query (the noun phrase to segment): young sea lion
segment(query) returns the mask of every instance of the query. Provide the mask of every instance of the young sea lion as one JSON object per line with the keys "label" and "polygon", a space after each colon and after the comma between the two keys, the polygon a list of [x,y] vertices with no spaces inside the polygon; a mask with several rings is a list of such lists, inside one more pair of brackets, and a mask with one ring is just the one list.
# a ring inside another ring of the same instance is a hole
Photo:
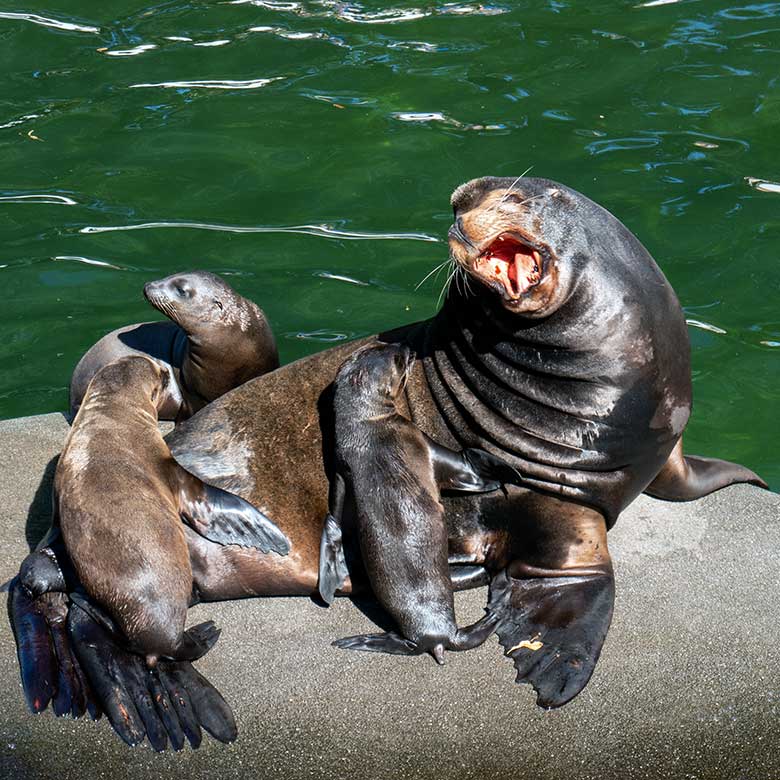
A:
{"label": "young sea lion", "polygon": [[85,353],[74,370],[70,388],[70,414],[75,417],[89,382],[99,369],[120,357],[139,353],[154,358],[169,369],[171,378],[159,406],[159,419],[180,421],[189,417],[209,402],[250,379],[276,369],[279,363],[275,341],[264,313],[257,305],[235,292],[221,277],[205,270],[176,274],[144,285],[144,294],[148,302],[173,321],[144,323],[122,327],[104,336]]}
{"label": "young sea lion", "polygon": [[269,519],[241,498],[204,483],[175,463],[157,427],[157,409],[168,384],[168,371],[153,360],[139,356],[124,357],[99,370],[90,383],[58,463],[54,481],[55,513],[75,570],[88,595],[107,610],[135,653],[143,654],[151,667],[161,658],[192,661],[204,654],[219,635],[210,623],[184,631],[187,607],[198,599],[198,578],[191,566],[183,520],[204,537],[221,544],[235,544],[286,555],[290,547],[285,536]]}
{"label": "young sea lion", "polygon": [[[455,620],[453,590],[448,564],[446,523],[439,492],[441,488],[469,492],[491,492],[506,482],[520,482],[519,473],[490,454],[473,449],[458,453],[437,445],[398,412],[400,401],[414,357],[407,346],[371,344],[357,351],[347,359],[336,377],[334,402],[337,471],[332,504],[323,532],[320,561],[320,593],[327,603],[348,574],[341,544],[341,526],[348,491],[354,504],[362,559],[370,584],[380,603],[395,620],[401,632],[348,637],[333,643],[341,648],[409,655],[429,652],[442,665],[444,650],[463,650],[479,646],[493,631],[497,620],[491,613],[467,628],[458,629]],[[398,506],[386,498],[399,495],[406,497]],[[366,489],[355,492],[352,488],[356,482]]]}

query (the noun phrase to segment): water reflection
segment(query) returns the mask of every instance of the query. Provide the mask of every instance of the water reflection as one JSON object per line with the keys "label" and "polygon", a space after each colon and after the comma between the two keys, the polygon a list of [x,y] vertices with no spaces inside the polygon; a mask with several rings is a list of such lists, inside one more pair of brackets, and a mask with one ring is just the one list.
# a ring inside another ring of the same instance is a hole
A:
{"label": "water reflection", "polygon": [[115,270],[128,270],[121,267],[107,262],[81,256],[61,255],[51,258],[55,261],[70,261],[93,266],[103,267]]}
{"label": "water reflection", "polygon": [[78,205],[78,202],[66,196],[51,194],[20,194],[14,195],[0,196],[0,203],[28,203],[45,204],[68,205]]}
{"label": "water reflection", "polygon": [[410,240],[430,242],[441,241],[437,237],[422,233],[376,233],[340,230],[327,225],[263,226],[235,226],[196,222],[165,221],[138,224],[106,226],[85,226],[78,231],[83,234],[92,234],[164,228],[194,229],[235,233],[288,233],[310,235],[333,239],[358,240]]}
{"label": "water reflection", "polygon": [[140,83],[129,85],[132,88],[151,88],[204,89],[241,90],[256,89],[264,87],[273,82],[283,80],[284,77],[273,77],[269,78],[244,80],[204,80],[182,81],[174,81],[151,83]]}
{"label": "water reflection", "polygon": [[63,21],[30,13],[0,11],[0,19],[19,20],[27,21],[42,26],[68,31],[91,33],[95,34],[100,33],[100,28],[92,26],[82,25]]}
{"label": "water reflection", "polygon": [[357,286],[366,287],[370,286],[368,282],[363,281],[344,275],[335,274],[325,271],[314,272],[314,276],[321,278],[346,282]]}

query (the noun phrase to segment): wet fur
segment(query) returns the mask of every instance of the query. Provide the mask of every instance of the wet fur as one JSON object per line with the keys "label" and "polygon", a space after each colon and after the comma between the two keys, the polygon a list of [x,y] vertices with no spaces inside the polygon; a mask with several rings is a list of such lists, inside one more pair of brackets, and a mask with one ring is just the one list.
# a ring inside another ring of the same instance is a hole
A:
{"label": "wet fur", "polygon": [[[341,368],[336,379],[334,405],[336,422],[335,444],[337,467],[356,506],[356,527],[363,563],[373,592],[397,624],[402,636],[414,644],[413,652],[433,652],[440,662],[443,649],[459,649],[467,635],[458,636],[448,561],[448,538],[435,467],[429,444],[418,428],[398,413],[397,404],[407,378],[408,350],[373,344],[354,353]],[[363,649],[386,646],[379,635],[369,645],[357,638],[336,644]],[[483,641],[492,631],[482,631],[477,640]]]}
{"label": "wet fur", "polygon": [[157,396],[163,373],[151,360],[128,357],[101,370],[91,382],[62,453],[55,473],[54,492],[58,520],[77,574],[88,594],[108,610],[134,649],[147,655],[175,657],[182,640],[187,609],[191,600],[193,583],[186,538],[171,484],[175,464],[157,428]]}

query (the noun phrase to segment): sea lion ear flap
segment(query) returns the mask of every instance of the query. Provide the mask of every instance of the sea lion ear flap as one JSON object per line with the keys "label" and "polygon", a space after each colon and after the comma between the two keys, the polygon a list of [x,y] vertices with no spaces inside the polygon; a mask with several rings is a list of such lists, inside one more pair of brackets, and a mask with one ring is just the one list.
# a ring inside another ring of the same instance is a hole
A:
{"label": "sea lion ear flap", "polygon": [[190,527],[206,539],[221,545],[233,545],[256,548],[264,553],[275,552],[281,555],[288,555],[290,548],[290,541],[271,519],[239,496],[207,484],[183,469],[179,467],[179,511],[182,518]]}

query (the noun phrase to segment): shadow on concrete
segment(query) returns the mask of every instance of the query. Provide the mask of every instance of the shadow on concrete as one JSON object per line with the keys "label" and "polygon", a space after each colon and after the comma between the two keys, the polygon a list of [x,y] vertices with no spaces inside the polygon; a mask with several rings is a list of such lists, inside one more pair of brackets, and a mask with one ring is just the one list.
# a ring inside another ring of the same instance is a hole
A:
{"label": "shadow on concrete", "polygon": [[38,544],[48,531],[51,524],[52,512],[52,489],[55,471],[60,455],[56,455],[47,464],[28,510],[25,528],[25,535],[30,551],[34,550]]}

